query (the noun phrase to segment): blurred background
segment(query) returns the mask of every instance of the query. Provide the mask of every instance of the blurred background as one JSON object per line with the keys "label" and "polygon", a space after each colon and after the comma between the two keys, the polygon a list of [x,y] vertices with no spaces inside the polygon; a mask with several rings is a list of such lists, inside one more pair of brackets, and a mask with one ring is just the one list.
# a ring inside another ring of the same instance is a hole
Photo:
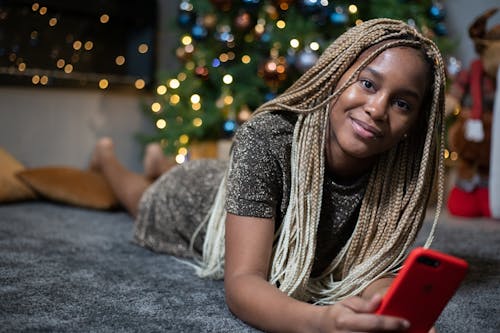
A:
{"label": "blurred background", "polygon": [[[436,41],[445,55],[450,78],[477,57],[468,32],[469,24],[486,10],[498,5],[498,0],[437,0],[333,1],[307,0],[287,1],[241,0],[237,1],[107,0],[66,1],[60,0],[2,0],[0,7],[0,145],[27,166],[67,165],[83,168],[87,166],[93,146],[99,137],[109,136],[114,139],[118,156],[130,169],[142,171],[141,158],[144,145],[151,141],[161,141],[166,153],[174,155],[178,162],[201,155],[225,157],[228,141],[236,129],[259,104],[281,92],[299,75],[312,65],[324,48],[342,32],[363,20],[383,16],[405,20]],[[499,24],[500,14],[488,20],[488,25]]]}

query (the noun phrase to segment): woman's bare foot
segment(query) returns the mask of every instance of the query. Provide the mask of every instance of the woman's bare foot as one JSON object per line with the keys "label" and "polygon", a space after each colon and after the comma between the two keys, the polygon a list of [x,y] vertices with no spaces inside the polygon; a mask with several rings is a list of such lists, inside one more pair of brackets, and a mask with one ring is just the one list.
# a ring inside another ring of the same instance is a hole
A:
{"label": "woman's bare foot", "polygon": [[102,167],[110,157],[114,157],[114,144],[111,138],[107,137],[102,137],[104,138],[99,139],[95,146],[89,165],[89,169],[97,172],[102,171]]}
{"label": "woman's bare foot", "polygon": [[146,146],[146,148],[143,163],[145,177],[152,180],[157,178],[165,172],[171,168],[176,165],[175,160],[171,159],[164,155],[163,150],[159,143],[151,143]]}

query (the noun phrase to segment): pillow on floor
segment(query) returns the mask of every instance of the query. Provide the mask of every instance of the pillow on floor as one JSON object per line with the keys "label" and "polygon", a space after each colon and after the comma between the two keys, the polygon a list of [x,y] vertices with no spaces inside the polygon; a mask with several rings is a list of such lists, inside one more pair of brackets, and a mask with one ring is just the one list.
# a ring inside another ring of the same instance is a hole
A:
{"label": "pillow on floor", "polygon": [[0,147],[0,203],[12,202],[33,199],[37,196],[34,191],[15,176],[16,172],[23,170],[24,166],[5,150]]}
{"label": "pillow on floor", "polygon": [[57,167],[45,167],[26,169],[17,173],[18,177],[32,188],[40,197],[57,202],[87,208],[102,210],[112,209],[118,207],[118,201],[107,182],[101,174],[69,167]]}

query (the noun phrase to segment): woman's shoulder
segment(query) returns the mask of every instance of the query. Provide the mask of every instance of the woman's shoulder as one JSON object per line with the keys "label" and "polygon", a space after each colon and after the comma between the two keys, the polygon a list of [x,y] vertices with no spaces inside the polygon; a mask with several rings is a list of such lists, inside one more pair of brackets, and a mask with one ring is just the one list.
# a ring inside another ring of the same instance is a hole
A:
{"label": "woman's shoulder", "polygon": [[294,127],[297,120],[297,115],[291,112],[264,112],[253,117],[241,125],[237,132],[236,137],[241,136],[245,136],[250,134],[260,136],[261,138],[272,137],[283,135],[289,135],[293,134]]}

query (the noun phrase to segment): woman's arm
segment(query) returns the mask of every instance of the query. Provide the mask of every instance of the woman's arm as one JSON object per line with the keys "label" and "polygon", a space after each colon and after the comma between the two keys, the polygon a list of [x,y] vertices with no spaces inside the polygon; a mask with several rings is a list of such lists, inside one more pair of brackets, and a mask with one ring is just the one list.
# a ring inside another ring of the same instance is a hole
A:
{"label": "woman's arm", "polygon": [[394,279],[393,277],[386,277],[388,278],[383,278],[376,280],[369,285],[362,293],[362,297],[366,299],[370,299],[376,294],[378,294],[382,296],[384,295]]}
{"label": "woman's arm", "polygon": [[228,214],[226,224],[225,288],[227,306],[239,318],[253,326],[269,332],[337,332],[342,330],[355,331],[397,331],[407,328],[407,323],[399,318],[372,315],[380,302],[380,296],[376,296],[369,300],[358,297],[349,298],[332,306],[317,306],[296,300],[282,292],[267,281],[271,259],[271,255],[274,231],[274,222],[270,219],[245,217]]}

